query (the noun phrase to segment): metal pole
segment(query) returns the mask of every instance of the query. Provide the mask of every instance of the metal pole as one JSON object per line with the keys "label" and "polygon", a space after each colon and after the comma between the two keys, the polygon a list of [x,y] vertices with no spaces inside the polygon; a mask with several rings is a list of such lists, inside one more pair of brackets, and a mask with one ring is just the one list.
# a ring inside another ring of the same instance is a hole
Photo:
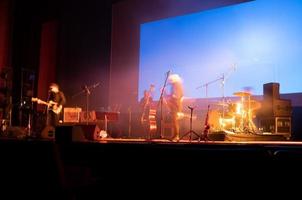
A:
{"label": "metal pole", "polygon": [[88,114],[89,108],[88,109],[89,106],[89,94],[90,93],[86,92],[86,123],[88,126],[89,120],[89,112]]}

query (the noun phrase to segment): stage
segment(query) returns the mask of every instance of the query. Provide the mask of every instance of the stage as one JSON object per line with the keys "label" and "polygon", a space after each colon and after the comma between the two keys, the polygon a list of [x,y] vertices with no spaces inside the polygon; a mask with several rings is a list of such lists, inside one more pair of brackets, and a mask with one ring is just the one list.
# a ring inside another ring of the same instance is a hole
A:
{"label": "stage", "polygon": [[302,142],[284,141],[253,141],[241,142],[219,141],[196,141],[180,140],[178,143],[163,139],[154,139],[150,140],[142,139],[108,138],[98,141],[93,141],[58,143],[54,140],[25,138],[19,139],[2,137],[0,141],[1,163],[1,183],[5,186],[3,190],[17,188],[28,191],[26,197],[36,197],[40,194],[49,194],[48,199],[61,198],[69,199],[74,196],[81,198],[101,197],[104,191],[117,191],[109,194],[116,196],[118,191],[125,190],[129,191],[146,189],[157,192],[156,188],[182,187],[191,188],[190,184],[198,181],[198,187],[211,187],[215,185],[228,184],[236,179],[243,183],[248,183],[252,180],[257,181],[262,177],[266,177],[272,180],[283,177],[295,177],[300,174],[300,168],[302,161]]}

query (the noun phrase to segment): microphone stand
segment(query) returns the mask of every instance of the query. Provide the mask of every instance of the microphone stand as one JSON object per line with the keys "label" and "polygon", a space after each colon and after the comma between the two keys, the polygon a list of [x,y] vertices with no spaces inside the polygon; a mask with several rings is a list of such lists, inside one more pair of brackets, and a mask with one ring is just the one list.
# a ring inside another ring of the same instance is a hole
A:
{"label": "microphone stand", "polygon": [[215,82],[225,79],[223,78],[224,76],[223,74],[223,77],[221,77],[212,81],[206,83],[202,85],[197,87],[196,89],[199,89],[205,87],[206,89],[205,90],[206,94],[206,98],[208,98],[208,86],[214,83],[217,83]]}
{"label": "microphone stand", "polygon": [[166,76],[162,91],[161,92],[160,99],[159,97],[159,102],[157,106],[157,107],[160,106],[160,139],[164,139],[162,131],[162,127],[163,115],[163,96],[167,83],[168,78],[170,74],[170,72],[169,70],[166,74]]}
{"label": "microphone stand", "polygon": [[208,85],[215,83],[219,81],[221,81],[222,93],[222,117],[224,120],[225,112],[225,81],[227,80],[231,73],[231,71],[235,71],[236,69],[236,64],[234,64],[234,66],[230,68],[229,69],[227,72],[222,74],[222,76],[212,81],[206,83],[202,85],[197,87],[196,89],[199,89],[205,87],[206,89],[206,98],[208,101]]}
{"label": "microphone stand", "polygon": [[[224,105],[225,99],[224,90],[225,76],[223,73],[222,76],[212,81],[206,83],[202,85],[197,87],[196,89],[199,89],[205,87],[206,96],[207,102],[208,100],[208,86],[217,82],[220,81],[222,82],[222,89],[223,90],[222,94],[223,92],[222,96],[223,104],[222,102],[223,106],[222,104],[223,117],[224,119]],[[209,102],[206,103],[209,104]]]}
{"label": "microphone stand", "polygon": [[85,85],[83,90],[73,95],[72,98],[73,98],[81,94],[85,93],[86,97],[86,123],[88,126],[89,120],[89,97],[91,94],[91,89],[93,89],[99,86],[100,84],[100,82],[97,83],[90,86]]}
{"label": "microphone stand", "polygon": [[88,89],[87,85],[85,85],[84,89],[86,96],[86,123],[88,126],[89,120],[89,112],[88,114],[89,108],[89,95],[91,94],[89,88]]}

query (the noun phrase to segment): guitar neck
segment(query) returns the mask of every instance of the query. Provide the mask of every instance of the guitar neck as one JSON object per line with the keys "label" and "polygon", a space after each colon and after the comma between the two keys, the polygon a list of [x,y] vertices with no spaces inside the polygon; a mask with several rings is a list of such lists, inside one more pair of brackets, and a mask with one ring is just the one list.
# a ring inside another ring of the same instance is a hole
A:
{"label": "guitar neck", "polygon": [[40,100],[39,99],[38,104],[51,105],[49,103],[42,100]]}
{"label": "guitar neck", "polygon": [[56,104],[55,103],[51,101],[49,102],[47,102],[37,98],[32,98],[33,103],[34,102],[37,102],[39,104],[43,104],[49,106]]}
{"label": "guitar neck", "polygon": [[62,109],[62,105],[58,105],[58,103],[51,101],[47,102],[37,98],[32,98],[33,103],[34,102],[37,102],[39,104],[43,104],[48,106],[49,108],[50,106],[50,111],[51,109],[54,113],[58,114],[60,113]]}

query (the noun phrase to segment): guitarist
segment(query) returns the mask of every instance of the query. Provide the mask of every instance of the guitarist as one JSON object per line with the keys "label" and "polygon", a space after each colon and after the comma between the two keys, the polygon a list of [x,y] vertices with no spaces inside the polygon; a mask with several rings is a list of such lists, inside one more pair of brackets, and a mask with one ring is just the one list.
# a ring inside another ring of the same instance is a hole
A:
{"label": "guitarist", "polygon": [[55,127],[59,122],[59,120],[63,105],[66,103],[66,99],[64,94],[63,92],[59,90],[59,88],[58,84],[54,83],[51,83],[49,87],[49,91],[48,100],[47,100],[50,104],[50,106],[48,106],[47,113],[47,124],[45,125]]}

